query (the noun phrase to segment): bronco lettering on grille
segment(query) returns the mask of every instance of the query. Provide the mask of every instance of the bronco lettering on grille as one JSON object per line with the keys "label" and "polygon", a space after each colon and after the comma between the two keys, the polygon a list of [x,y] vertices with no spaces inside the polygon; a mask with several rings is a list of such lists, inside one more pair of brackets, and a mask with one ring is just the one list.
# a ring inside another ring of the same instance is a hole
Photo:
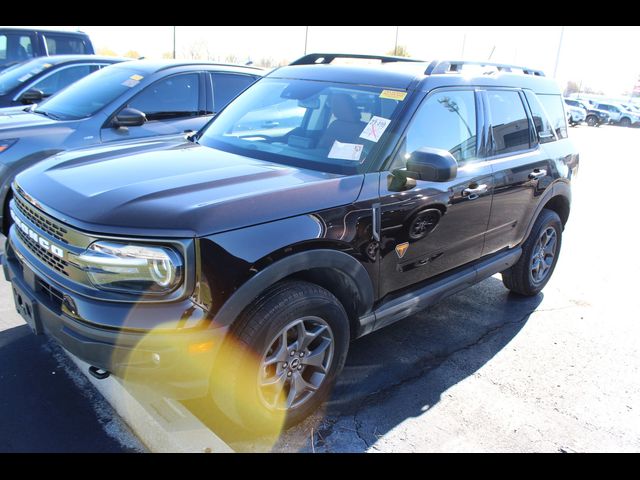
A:
{"label": "bronco lettering on grille", "polygon": [[12,218],[15,223],[16,227],[20,229],[23,233],[34,241],[43,248],[51,253],[56,256],[63,259],[65,258],[65,253],[63,249],[44,238],[40,236],[37,232],[32,229],[25,223],[11,210],[10,213]]}

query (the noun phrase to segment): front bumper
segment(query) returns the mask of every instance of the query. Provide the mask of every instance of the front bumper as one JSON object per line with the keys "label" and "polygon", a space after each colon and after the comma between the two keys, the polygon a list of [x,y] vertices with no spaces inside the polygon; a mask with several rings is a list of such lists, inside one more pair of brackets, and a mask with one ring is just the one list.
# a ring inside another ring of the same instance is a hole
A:
{"label": "front bumper", "polygon": [[[200,397],[207,394],[214,359],[228,329],[218,327],[149,331],[131,331],[123,329],[106,329],[79,320],[66,313],[65,303],[60,301],[60,297],[75,301],[74,294],[62,291],[58,285],[51,285],[46,278],[41,278],[27,262],[17,254],[8,239],[6,246],[6,254],[2,262],[5,277],[12,285],[15,292],[28,297],[28,301],[32,302],[37,329],[53,338],[71,353],[93,366],[106,370],[126,381],[150,386],[164,396],[181,399]],[[106,304],[115,311],[127,308],[132,316],[137,314],[135,307],[129,304],[93,301],[104,310]]]}

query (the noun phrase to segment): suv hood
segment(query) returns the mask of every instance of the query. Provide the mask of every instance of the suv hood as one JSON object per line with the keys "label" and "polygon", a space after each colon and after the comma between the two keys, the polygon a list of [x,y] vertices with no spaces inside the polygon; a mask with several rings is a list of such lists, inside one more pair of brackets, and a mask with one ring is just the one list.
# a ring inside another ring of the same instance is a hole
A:
{"label": "suv hood", "polygon": [[185,141],[180,142],[156,140],[142,143],[116,145],[66,152],[38,164],[18,176],[16,181],[24,191],[42,205],[43,209],[59,220],[85,231],[99,234],[138,235],[157,237],[183,237],[202,236],[352,203],[359,194],[364,176],[343,176],[281,165],[228,153]]}
{"label": "suv hood", "polygon": [[34,126],[50,125],[57,123],[56,121],[43,115],[24,111],[24,106],[20,107],[8,107],[0,110],[0,132],[5,129],[12,128],[20,128]]}

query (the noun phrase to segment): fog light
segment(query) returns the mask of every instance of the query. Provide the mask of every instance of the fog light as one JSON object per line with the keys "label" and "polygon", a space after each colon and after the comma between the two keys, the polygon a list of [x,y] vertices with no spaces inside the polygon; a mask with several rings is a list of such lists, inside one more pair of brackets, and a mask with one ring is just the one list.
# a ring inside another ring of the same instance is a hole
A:
{"label": "fog light", "polygon": [[193,354],[203,353],[209,351],[213,348],[215,342],[211,341],[210,341],[205,342],[192,344],[188,346],[188,353]]}
{"label": "fog light", "polygon": [[161,358],[159,353],[153,353],[151,356],[153,362],[157,365],[159,365],[160,364]]}

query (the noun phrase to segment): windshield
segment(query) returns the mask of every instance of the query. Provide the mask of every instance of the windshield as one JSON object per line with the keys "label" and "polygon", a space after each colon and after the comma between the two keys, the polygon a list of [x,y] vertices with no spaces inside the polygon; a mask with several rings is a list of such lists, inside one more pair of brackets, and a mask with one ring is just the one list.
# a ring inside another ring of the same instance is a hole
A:
{"label": "windshield", "polygon": [[45,70],[53,66],[50,59],[49,61],[46,57],[41,57],[36,59],[27,61],[8,68],[0,72],[0,95],[6,94],[23,84],[28,80]]}
{"label": "windshield", "polygon": [[125,92],[139,83],[144,77],[136,70],[118,65],[106,67],[81,79],[40,104],[35,112],[49,115],[56,118],[67,119],[76,119],[89,117],[116,99]]}
{"label": "windshield", "polygon": [[258,82],[226,107],[202,134],[198,142],[210,147],[259,159],[335,173],[352,173],[363,170],[364,163],[374,152],[376,147],[395,118],[406,93],[375,87],[305,80],[266,78]]}

